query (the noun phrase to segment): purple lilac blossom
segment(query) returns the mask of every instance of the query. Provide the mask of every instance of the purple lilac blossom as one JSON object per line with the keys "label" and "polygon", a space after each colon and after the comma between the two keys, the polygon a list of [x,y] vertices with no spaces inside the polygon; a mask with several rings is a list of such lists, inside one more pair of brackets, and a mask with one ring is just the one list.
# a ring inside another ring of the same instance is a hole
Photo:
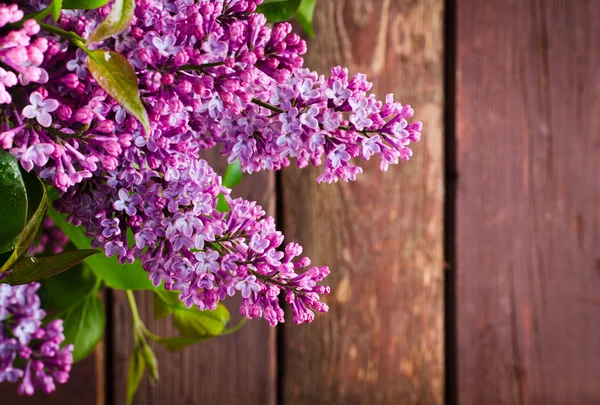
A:
{"label": "purple lilac blossom", "polygon": [[[407,122],[413,115],[412,107],[395,102],[390,94],[383,103],[368,93],[372,86],[361,73],[350,78],[346,69],[334,67],[328,79],[302,67],[306,44],[285,22],[268,27],[264,16],[254,12],[262,0],[138,0],[131,26],[124,32],[90,48],[114,50],[124,55],[134,66],[143,103],[148,110],[151,132],[144,134],[139,123],[101,89],[86,69],[84,54],[61,37],[39,32],[31,24],[26,32],[47,48],[41,60],[37,51],[34,60],[41,72],[38,82],[22,80],[28,104],[6,106],[0,136],[0,145],[16,156],[26,170],[34,170],[64,194],[57,206],[75,225],[82,224],[97,246],[103,246],[108,256],[116,255],[122,262],[140,259],[153,282],[177,291],[183,303],[213,310],[217,302],[239,291],[243,298],[241,313],[250,318],[263,317],[273,325],[284,320],[277,298],[281,293],[292,307],[295,323],[311,322],[315,311],[327,311],[319,296],[329,292],[328,287],[315,285],[330,272],[326,267],[311,267],[300,246],[291,242],[281,251],[284,236],[275,229],[274,222],[255,202],[228,199],[232,212],[223,215],[215,210],[218,193],[228,193],[215,173],[199,156],[199,151],[219,145],[230,162],[239,159],[245,171],[276,170],[296,159],[298,166],[324,165],[318,181],[354,180],[362,170],[353,159],[380,156],[382,170],[412,155],[409,144],[420,139],[421,122]],[[110,11],[110,4],[95,10],[63,10],[56,25],[86,39]],[[18,2],[28,13],[38,11],[46,2]],[[134,244],[127,242],[127,230],[134,233]],[[44,22],[54,24],[49,16]]]}
{"label": "purple lilac blossom", "polygon": [[64,338],[62,320],[54,320],[44,326],[42,322],[46,314],[40,307],[40,300],[36,293],[39,286],[38,282],[26,285],[12,286],[5,284],[0,284],[0,383],[5,381],[18,384],[18,394],[32,395],[37,389],[47,393],[53,392],[58,384],[63,384],[67,382],[73,361],[72,356],[73,345],[68,345],[61,348]]}
{"label": "purple lilac blossom", "polygon": [[[284,314],[279,304],[280,294],[291,305],[295,323],[312,322],[315,312],[327,312],[327,306],[320,301],[320,295],[329,293],[329,287],[317,285],[329,272],[327,267],[311,267],[309,258],[301,257],[302,248],[293,242],[283,246],[283,235],[276,230],[273,218],[265,215],[264,210],[254,202],[226,197],[231,209],[230,213],[221,213],[216,210],[218,193],[228,194],[229,190],[221,186],[221,180],[204,160],[199,159],[197,145],[178,136],[165,145],[171,146],[152,152],[145,147],[128,149],[119,165],[125,170],[112,172],[113,185],[94,180],[88,180],[85,187],[73,188],[57,202],[57,209],[70,214],[69,220],[78,225],[83,225],[90,235],[94,236],[93,247],[103,247],[108,255],[116,255],[122,263],[140,259],[154,285],[179,292],[179,299],[188,306],[196,305],[200,310],[214,310],[218,302],[239,292],[243,298],[239,313],[249,318],[264,317],[272,326],[284,321]],[[167,163],[158,171],[138,168],[147,167],[150,160]],[[141,202],[135,210],[128,210],[122,200],[134,199]],[[128,244],[126,229],[133,233],[135,244]],[[158,172],[170,172],[170,181],[161,176]],[[114,200],[114,189],[119,188],[120,200]]]}

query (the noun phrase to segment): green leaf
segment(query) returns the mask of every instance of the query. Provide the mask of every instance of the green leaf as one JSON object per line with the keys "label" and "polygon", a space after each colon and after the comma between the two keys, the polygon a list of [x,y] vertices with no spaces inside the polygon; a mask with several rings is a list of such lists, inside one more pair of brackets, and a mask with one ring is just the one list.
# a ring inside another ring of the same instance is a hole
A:
{"label": "green leaf", "polygon": [[27,206],[27,198],[25,185],[17,161],[11,154],[0,149],[0,194],[2,203],[0,205],[0,253],[4,253],[13,249],[13,239],[17,237],[26,224]]}
{"label": "green leaf", "polygon": [[[122,266],[115,256],[109,258],[103,254],[93,256],[87,259],[86,263],[96,275],[106,283],[109,287],[124,290],[153,290],[154,288],[146,273],[143,269],[141,264],[138,259],[133,263],[126,263]],[[67,222],[65,216],[50,207],[48,211],[48,215],[54,222],[67,236],[72,244],[79,249],[89,249],[91,245],[91,239],[87,238],[82,227],[77,227]]]}
{"label": "green leaf", "polygon": [[25,253],[33,242],[38,232],[46,213],[48,204],[47,191],[43,182],[33,173],[23,172],[22,177],[27,187],[27,197],[28,201],[27,208],[27,213],[28,221],[18,238],[15,244],[11,255],[0,268],[0,272],[6,271]]}
{"label": "green leaf", "polygon": [[178,293],[161,289],[155,291],[155,300],[158,299],[162,302],[161,306],[166,307],[162,309],[162,312],[168,312],[174,315],[173,322],[175,326],[183,336],[192,338],[208,336],[217,336],[222,332],[230,319],[230,315],[226,307],[219,303],[217,307],[214,311],[201,311],[195,306],[188,308],[179,300]]}
{"label": "green leaf", "polygon": [[240,184],[243,178],[243,174],[239,160],[237,160],[227,166],[225,173],[223,177],[223,185],[228,188],[232,188]]}
{"label": "green leaf", "polygon": [[[223,177],[223,185],[228,188],[232,188],[240,184],[243,178],[243,174],[239,160],[237,160],[227,166],[225,173]],[[228,212],[230,208],[226,201],[224,196],[221,193],[218,197],[217,207],[216,207],[219,212]]]}
{"label": "green leaf", "polygon": [[185,305],[179,300],[177,292],[169,291],[162,289],[158,289],[154,291],[155,298],[161,301],[168,307],[172,309],[185,308]]}
{"label": "green leaf", "polygon": [[104,20],[96,28],[90,35],[86,43],[88,46],[94,43],[101,42],[106,39],[119,34],[126,30],[131,24],[135,9],[135,0],[116,0],[113,4],[110,12]]}
{"label": "green leaf", "polygon": [[[161,338],[155,340],[166,348],[171,351],[178,351],[183,349],[188,346],[208,340],[214,338],[214,336],[208,336],[192,338],[190,337],[181,337]],[[235,332],[239,330],[246,322],[248,318],[242,318],[242,320],[232,327],[223,330],[223,331],[219,336],[227,335]]]}
{"label": "green leaf", "polygon": [[146,365],[144,357],[140,347],[136,347],[132,353],[130,358],[128,375],[127,376],[127,396],[126,405],[131,405],[139,387],[139,385],[144,374]]}
{"label": "green leaf", "polygon": [[100,50],[88,51],[87,62],[89,71],[100,86],[124,108],[141,122],[145,130],[146,134],[150,134],[149,118],[140,98],[135,71],[127,59],[122,55],[112,51]]}
{"label": "green leaf", "polygon": [[26,257],[19,260],[12,266],[11,273],[2,280],[2,281],[12,285],[16,285],[25,284],[41,280],[50,277],[66,270],[79,263],[86,258],[100,252],[97,250],[88,249],[90,250],[77,250],[68,252],[64,252],[51,256],[35,258],[36,257]]}
{"label": "green leaf", "polygon": [[302,0],[300,5],[296,12],[295,17],[298,21],[302,27],[308,34],[310,37],[314,37],[313,18],[314,10],[317,0]]}
{"label": "green leaf", "polygon": [[257,9],[256,11],[265,15],[268,21],[274,23],[288,20],[294,16],[300,5],[301,0],[265,0]]}
{"label": "green leaf", "polygon": [[59,19],[63,1],[61,0],[53,0],[49,7],[51,8],[52,15],[55,22]]}
{"label": "green leaf", "polygon": [[89,10],[98,8],[103,6],[107,4],[110,0],[63,0],[62,9],[84,9]]}
{"label": "green leaf", "polygon": [[173,313],[173,307],[164,302],[157,294],[154,294],[153,299],[153,310],[155,319],[160,319],[165,317]]}
{"label": "green leaf", "polygon": [[90,354],[103,336],[105,325],[105,315],[104,306],[95,288],[93,291],[75,305],[71,306],[66,310],[57,314],[56,318],[63,319],[64,323],[65,344],[74,344],[73,360],[77,362],[83,359]]}
{"label": "green leaf", "polygon": [[214,311],[199,311],[196,307],[175,309],[173,315],[173,324],[184,337],[191,337],[195,338],[209,336],[218,336],[224,330],[226,325],[230,318],[229,313],[224,305],[220,304]]}
{"label": "green leaf", "polygon": [[64,310],[82,300],[96,288],[97,278],[85,263],[80,263],[70,269],[55,276],[46,279],[41,282],[41,286],[39,293],[42,304],[45,309],[53,309]]}

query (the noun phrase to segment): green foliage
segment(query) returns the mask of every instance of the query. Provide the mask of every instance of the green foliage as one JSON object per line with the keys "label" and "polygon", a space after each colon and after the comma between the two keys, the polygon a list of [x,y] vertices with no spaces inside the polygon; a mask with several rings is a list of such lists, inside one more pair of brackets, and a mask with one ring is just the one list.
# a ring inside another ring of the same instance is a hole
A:
{"label": "green foliage", "polygon": [[65,344],[74,344],[73,358],[75,362],[82,360],[91,353],[104,334],[105,322],[105,315],[104,306],[98,292],[98,288],[96,287],[82,299],[56,315],[56,318],[63,319],[64,323]]}
{"label": "green foliage", "polygon": [[64,319],[65,344],[74,344],[74,361],[80,361],[90,354],[104,334],[105,322],[105,315],[104,306],[100,298],[99,293],[101,282],[85,264],[81,263],[67,271],[42,281],[40,291],[43,306],[47,310],[52,311],[54,319]]}
{"label": "green foliage", "polygon": [[139,347],[135,347],[130,357],[128,374],[127,377],[127,394],[126,405],[131,405],[145,371],[146,367],[146,363],[144,354]]}
{"label": "green foliage", "polygon": [[288,20],[293,17],[296,12],[301,4],[301,0],[266,0],[257,8],[257,12],[264,14],[269,22],[280,22]]}
{"label": "green foliage", "polygon": [[[223,177],[223,185],[228,188],[232,188],[240,184],[243,178],[243,174],[239,160],[237,160],[227,166],[225,173]],[[217,206],[217,210],[221,212],[227,212],[230,208],[222,194],[220,194],[218,198]]]}
{"label": "green foliage", "polygon": [[62,272],[70,268],[79,263],[89,256],[99,253],[99,250],[86,249],[88,250],[77,250],[68,252],[64,252],[50,256],[36,258],[32,257],[27,257],[18,261],[12,266],[10,274],[1,281],[13,285],[26,284],[42,280]]}
{"label": "green foliage", "polygon": [[109,2],[109,0],[63,0],[62,8],[65,9],[87,9],[85,10],[95,9],[103,6]]}
{"label": "green foliage", "polygon": [[65,310],[85,298],[97,285],[98,279],[95,275],[85,263],[81,263],[66,271],[42,281],[39,293],[43,307],[48,310],[60,311]]}
{"label": "green foliage", "polygon": [[134,15],[135,7],[135,0],[116,0],[113,4],[110,12],[102,23],[101,22],[90,35],[85,45],[88,45],[102,41],[113,36],[121,33],[127,29],[131,25],[131,21]]}
{"label": "green foliage", "polygon": [[302,27],[308,34],[310,37],[314,37],[313,19],[314,9],[318,0],[302,0],[302,1],[295,15],[295,17]]}
{"label": "green foliage", "polygon": [[263,13],[269,22],[275,23],[289,20],[295,18],[310,37],[314,37],[313,18],[314,11],[317,0],[265,0],[263,4],[258,7],[257,12]]}
{"label": "green foliage", "polygon": [[0,149],[0,196],[2,196],[2,204],[0,204],[0,254],[12,250],[13,250],[13,241],[25,226],[27,213],[27,198],[25,185],[17,161],[11,154]]}
{"label": "green foliage", "polygon": [[[147,274],[143,269],[141,264],[138,259],[133,263],[126,263],[121,265],[116,257],[108,258],[103,254],[90,257],[85,262],[90,268],[104,283],[110,287],[123,290],[150,290],[154,289],[151,282],[148,278]],[[89,249],[91,245],[91,239],[87,238],[82,227],[77,227],[67,222],[65,216],[61,214],[52,208],[48,209],[48,215],[54,222],[67,236],[72,244],[79,249]]]}
{"label": "green foliage", "polygon": [[217,307],[214,311],[201,311],[196,307],[187,308],[179,299],[177,293],[160,289],[154,292],[154,311],[155,317],[161,318],[172,314],[172,322],[182,336],[169,338],[153,337],[156,341],[164,346],[168,349],[174,351],[182,349],[187,346],[197,343],[222,334],[226,331],[225,327],[230,319],[230,315],[226,307],[219,303]]}
{"label": "green foliage", "polygon": [[122,55],[112,51],[100,50],[88,51],[88,57],[87,61],[88,69],[91,74],[101,87],[123,107],[141,122],[145,130],[146,134],[150,134],[149,119],[140,97],[137,82],[137,77],[133,68],[127,59]]}
{"label": "green foliage", "polygon": [[[28,248],[34,240],[39,230],[46,212],[48,204],[47,190],[43,182],[32,173],[23,172],[22,177],[27,188],[26,193],[26,204],[21,204],[26,206],[27,216],[27,223],[16,240],[13,247],[12,253],[0,268],[0,272],[8,270],[22,255],[26,253]],[[13,269],[13,276],[17,271]]]}
{"label": "green foliage", "polygon": [[49,7],[51,11],[53,18],[54,22],[58,21],[62,7],[63,0],[53,0]]}

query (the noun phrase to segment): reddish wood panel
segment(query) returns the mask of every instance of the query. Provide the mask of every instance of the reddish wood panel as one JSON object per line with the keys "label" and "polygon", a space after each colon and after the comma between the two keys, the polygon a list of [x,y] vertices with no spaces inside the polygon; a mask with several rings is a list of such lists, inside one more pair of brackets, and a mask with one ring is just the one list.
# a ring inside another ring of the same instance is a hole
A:
{"label": "reddish wood panel", "polygon": [[415,156],[410,162],[391,167],[387,173],[380,173],[378,158],[364,164],[365,172],[354,183],[329,185],[316,183],[319,168],[284,170],[282,179],[284,232],[289,240],[300,242],[315,265],[330,265],[332,273],[327,280],[333,292],[327,299],[331,312],[318,315],[312,324],[295,326],[289,318],[284,334],[282,398],[285,405],[302,404],[441,404],[443,400],[443,136],[442,125],[443,83],[442,36],[443,0],[400,1],[382,0],[320,0],[315,13],[316,38],[309,41],[307,66],[324,74],[337,64],[348,66],[351,73],[363,72],[375,83],[374,92],[381,98],[393,91],[399,101],[413,105],[418,119],[424,121],[423,140],[414,147]]}
{"label": "reddish wood panel", "polygon": [[458,344],[458,403],[466,405],[495,404],[600,404],[600,318],[598,292],[600,288],[600,113],[600,3],[596,0],[457,0],[457,104],[456,117],[458,185],[456,207],[456,237]]}
{"label": "reddish wood panel", "polygon": [[[174,354],[152,343],[159,363],[160,381],[153,387],[145,377],[133,403],[139,405],[243,404],[252,405],[259,404],[274,405],[276,396],[275,355],[275,330],[263,321],[257,320],[246,324],[239,332],[195,345]],[[114,404],[125,404],[126,394],[126,378],[130,353],[133,346],[130,313],[125,294],[117,292],[115,296],[114,345]],[[241,196],[259,202],[267,212],[274,213],[274,177],[272,173],[259,173],[245,178],[242,184],[233,191],[234,196]],[[177,332],[169,318],[154,320],[151,293],[136,293],[141,316],[150,330],[161,336],[176,336]],[[215,151],[208,155],[208,160],[218,172],[224,173],[227,161]],[[239,302],[233,300],[225,303],[231,312],[233,324],[239,320]]]}

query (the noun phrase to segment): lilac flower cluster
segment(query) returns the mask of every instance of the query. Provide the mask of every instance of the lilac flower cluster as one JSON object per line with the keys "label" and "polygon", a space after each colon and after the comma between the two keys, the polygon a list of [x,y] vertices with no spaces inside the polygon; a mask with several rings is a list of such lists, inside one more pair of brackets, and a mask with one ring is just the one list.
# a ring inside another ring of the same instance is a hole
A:
{"label": "lilac flower cluster", "polygon": [[353,180],[362,169],[352,164],[349,159],[359,157],[368,160],[377,153],[381,158],[381,170],[386,171],[389,164],[397,164],[399,159],[408,160],[412,153],[408,145],[420,139],[421,122],[410,123],[406,121],[413,116],[413,109],[408,105],[404,106],[394,101],[392,94],[387,95],[385,103],[377,100],[374,95],[366,95],[373,85],[360,73],[349,79],[347,70],[337,67],[332,69],[332,74],[327,80],[306,69],[296,69],[289,80],[274,87],[271,92],[262,95],[238,114],[228,109],[221,121],[223,132],[217,139],[224,144],[223,152],[231,162],[239,158],[243,168],[250,172],[262,169],[273,170],[288,164],[287,157],[296,158],[298,166],[305,167],[309,162],[319,166],[325,156],[324,171],[316,180],[330,183],[339,179],[346,181]]}
{"label": "lilac flower cluster", "polygon": [[[7,70],[0,66],[0,104],[8,104],[12,102],[12,95],[6,90],[20,83],[24,85],[30,82],[45,83],[48,79],[47,71],[39,67],[43,60],[43,54],[47,49],[47,42],[45,38],[39,37],[34,40],[30,37],[39,32],[40,28],[36,20],[27,20],[20,29],[12,30],[0,38],[0,62],[11,70]],[[24,16],[23,11],[15,4],[8,5],[0,3],[0,29],[8,24],[20,21]]]}
{"label": "lilac flower cluster", "polygon": [[[268,27],[264,16],[254,12],[262,0],[136,0],[135,14],[129,29],[89,48],[117,51],[130,61],[137,75],[141,98],[150,118],[150,133],[144,133],[139,122],[100,88],[86,67],[86,53],[58,35],[37,32],[32,22],[22,29],[29,35],[38,34],[39,50],[45,46],[44,58],[33,59],[41,72],[36,84],[24,76],[20,87],[28,102],[3,106],[0,145],[16,156],[25,170],[35,170],[64,194],[56,205],[76,224],[82,224],[98,246],[102,246],[108,255],[117,255],[121,261],[140,259],[155,285],[179,291],[182,302],[204,309],[214,308],[217,302],[239,290],[243,297],[242,314],[250,318],[263,317],[273,325],[284,320],[277,296],[283,293],[293,310],[295,322],[310,322],[314,311],[327,311],[319,296],[329,292],[328,287],[316,285],[330,270],[311,266],[299,245],[289,244],[280,252],[284,237],[275,228],[274,223],[255,202],[228,199],[232,212],[223,215],[215,210],[218,193],[229,193],[213,170],[199,156],[200,151],[219,145],[230,162],[238,159],[245,171],[277,170],[295,160],[300,167],[323,164],[324,170],[317,181],[353,180],[363,170],[351,160],[379,155],[382,169],[412,156],[409,144],[420,139],[421,122],[407,122],[413,115],[412,107],[395,102],[390,94],[381,102],[368,93],[372,86],[361,73],[350,78],[346,69],[334,68],[327,79],[302,67],[306,44],[285,22]],[[110,4],[95,10],[63,10],[56,26],[86,39],[110,11]],[[30,13],[44,8],[50,0],[17,3]],[[127,232],[133,232],[135,245],[128,245]],[[13,14],[7,21],[19,20]]]}
{"label": "lilac flower cluster", "polygon": [[55,320],[43,327],[42,323],[45,313],[40,307],[40,300],[36,293],[40,284],[32,284],[12,287],[6,284],[0,284],[0,383],[4,381],[19,384],[18,390],[20,394],[33,395],[35,390],[42,390],[45,394],[55,391],[55,384],[63,384],[67,382],[72,363],[72,346],[60,347],[64,340],[62,320]]}
{"label": "lilac flower cluster", "polygon": [[[311,261],[305,257],[295,260],[302,252],[302,248],[294,243],[287,244],[284,251],[279,251],[283,241],[283,235],[275,229],[273,218],[266,216],[260,205],[240,199],[227,199],[232,211],[222,214],[216,210],[217,196],[230,191],[220,185],[220,179],[204,160],[193,157],[186,160],[183,154],[175,166],[169,167],[164,178],[151,171],[138,172],[131,166],[126,174],[115,170],[106,185],[90,179],[84,189],[73,189],[60,199],[58,209],[71,213],[70,220],[76,224],[82,224],[95,239],[94,245],[103,246],[108,256],[117,255],[122,262],[139,258],[155,286],[163,284],[166,289],[180,291],[179,297],[188,307],[195,305],[202,310],[216,308],[217,302],[239,291],[243,298],[240,314],[249,318],[263,317],[272,325],[285,321],[278,297],[282,293],[291,305],[295,323],[309,322],[314,319],[314,311],[326,312],[327,306],[319,301],[319,295],[329,293],[329,287],[315,285],[329,273],[328,267],[310,267],[300,274],[296,272],[309,266]],[[128,247],[127,230],[132,230],[135,244]],[[114,199],[113,192],[118,189],[118,199]]]}

